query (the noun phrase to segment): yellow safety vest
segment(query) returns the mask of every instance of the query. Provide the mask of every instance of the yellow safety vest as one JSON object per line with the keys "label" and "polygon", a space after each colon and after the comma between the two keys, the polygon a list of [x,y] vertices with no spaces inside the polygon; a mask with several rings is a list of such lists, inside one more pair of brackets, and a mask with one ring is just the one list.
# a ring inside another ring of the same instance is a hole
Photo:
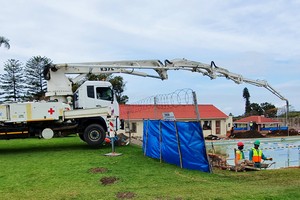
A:
{"label": "yellow safety vest", "polygon": [[245,159],[244,154],[243,155],[242,151],[238,150],[236,150],[236,159],[239,160]]}
{"label": "yellow safety vest", "polygon": [[262,150],[258,149],[252,148],[253,154],[252,161],[255,162],[259,162],[260,164],[262,157]]}

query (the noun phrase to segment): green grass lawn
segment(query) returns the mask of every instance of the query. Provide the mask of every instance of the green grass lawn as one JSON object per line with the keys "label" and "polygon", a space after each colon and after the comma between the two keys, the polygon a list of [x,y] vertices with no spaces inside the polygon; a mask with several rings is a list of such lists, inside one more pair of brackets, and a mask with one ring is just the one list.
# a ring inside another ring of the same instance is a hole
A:
{"label": "green grass lawn", "polygon": [[[182,169],[176,166],[160,162],[154,159],[144,157],[141,147],[133,145],[116,147],[116,151],[123,155],[115,157],[103,156],[111,151],[111,147],[104,147],[100,149],[91,149],[76,136],[71,136],[63,138],[56,138],[49,140],[29,139],[7,140],[0,140],[0,199],[88,199],[121,199],[121,197],[129,199],[169,199],[243,199],[300,199],[300,168],[273,170],[267,170],[252,172],[241,172],[237,173],[229,171],[215,170],[213,174],[190,170]],[[113,183],[104,185],[100,180],[104,178],[117,180]],[[93,168],[108,169],[100,173],[90,172]]]}

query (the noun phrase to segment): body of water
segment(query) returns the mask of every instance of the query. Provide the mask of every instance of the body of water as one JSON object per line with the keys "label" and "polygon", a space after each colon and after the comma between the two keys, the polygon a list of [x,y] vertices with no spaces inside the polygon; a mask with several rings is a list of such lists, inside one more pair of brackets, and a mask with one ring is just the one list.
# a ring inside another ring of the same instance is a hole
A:
{"label": "body of water", "polygon": [[[259,148],[263,151],[263,154],[267,157],[272,157],[274,161],[264,161],[264,163],[271,163],[276,162],[270,166],[269,169],[275,169],[289,167],[300,167],[300,136],[289,136],[291,137],[277,138],[259,138],[261,143]],[[214,152],[218,154],[224,154],[224,156],[227,160],[228,164],[234,165],[234,148],[238,149],[237,148],[237,142],[242,141],[244,144],[244,151],[246,159],[249,159],[249,151],[254,145],[255,138],[249,139],[222,140],[210,142],[206,140],[206,147],[209,152]]]}

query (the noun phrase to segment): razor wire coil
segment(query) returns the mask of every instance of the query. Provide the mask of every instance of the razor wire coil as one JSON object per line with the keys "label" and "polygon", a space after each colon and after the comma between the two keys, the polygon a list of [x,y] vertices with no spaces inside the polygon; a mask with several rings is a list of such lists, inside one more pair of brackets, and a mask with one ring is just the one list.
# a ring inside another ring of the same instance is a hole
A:
{"label": "razor wire coil", "polygon": [[145,98],[129,104],[126,109],[122,111],[121,115],[125,116],[131,114],[129,113],[134,113],[144,111],[148,111],[150,112],[153,107],[158,106],[161,108],[169,108],[174,107],[178,105],[190,105],[194,104],[193,94],[193,90],[189,88],[183,88],[185,89],[180,89],[170,93],[166,94],[159,94],[151,96]]}

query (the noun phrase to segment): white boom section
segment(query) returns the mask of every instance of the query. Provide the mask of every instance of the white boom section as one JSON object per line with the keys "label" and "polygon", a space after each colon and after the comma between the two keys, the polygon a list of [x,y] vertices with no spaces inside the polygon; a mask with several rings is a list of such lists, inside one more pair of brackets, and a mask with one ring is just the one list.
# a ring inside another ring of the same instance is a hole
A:
{"label": "white boom section", "polygon": [[[77,63],[59,64],[51,65],[48,70],[50,76],[50,80],[48,80],[48,91],[47,96],[58,95],[72,95],[71,87],[71,83],[66,76],[63,80],[63,76],[66,74],[80,74],[74,79],[74,83],[87,74],[101,74],[122,73],[136,75],[146,77],[158,78],[164,80],[168,78],[167,70],[185,70],[193,72],[197,72],[214,79],[218,77],[224,77],[233,81],[238,84],[245,82],[246,83],[265,88],[274,94],[282,100],[286,101],[287,107],[288,110],[288,100],[272,87],[264,80],[254,80],[246,78],[238,74],[230,72],[226,68],[217,67],[213,61],[209,64],[205,64],[200,62],[183,59],[175,59],[173,60],[165,60],[164,63],[159,60],[144,60],[122,61],[97,62]],[[158,74],[149,74],[144,71],[136,71],[139,70],[154,70]],[[55,72],[55,76],[51,75]]]}

